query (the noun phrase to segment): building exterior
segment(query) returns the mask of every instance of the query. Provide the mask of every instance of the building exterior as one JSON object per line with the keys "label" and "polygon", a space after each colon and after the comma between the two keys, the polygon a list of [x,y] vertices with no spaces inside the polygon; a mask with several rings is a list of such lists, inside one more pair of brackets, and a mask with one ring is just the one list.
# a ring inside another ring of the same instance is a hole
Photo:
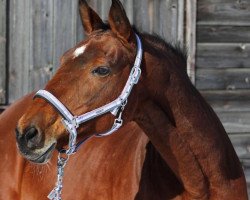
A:
{"label": "building exterior", "polygon": [[[223,123],[242,162],[250,189],[250,57],[250,0],[139,0],[122,0],[131,22],[137,26],[139,30],[157,33],[168,41],[186,46],[188,50],[188,72],[192,81],[215,110]],[[83,32],[80,22],[77,9],[78,1],[58,0],[0,0],[0,104],[3,109],[18,98],[29,92],[43,87],[46,82],[50,79],[57,68],[60,56],[68,49],[84,38]],[[110,1],[106,0],[91,0],[90,3],[104,19],[107,18]]]}

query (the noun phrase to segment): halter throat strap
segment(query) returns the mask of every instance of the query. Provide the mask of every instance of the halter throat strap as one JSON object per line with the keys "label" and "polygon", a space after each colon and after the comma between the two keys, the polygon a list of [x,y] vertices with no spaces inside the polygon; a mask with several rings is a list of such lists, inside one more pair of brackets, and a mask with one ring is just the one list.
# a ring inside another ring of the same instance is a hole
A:
{"label": "halter throat strap", "polygon": [[123,90],[121,94],[118,98],[111,102],[103,106],[98,108],[79,116],[75,116],[67,109],[65,105],[52,94],[45,90],[40,90],[35,94],[34,98],[43,98],[55,108],[62,117],[62,122],[65,127],[69,133],[69,140],[68,149],[65,151],[67,155],[70,155],[76,152],[76,151],[83,142],[76,144],[77,132],[77,128],[82,124],[90,120],[105,114],[110,113],[117,117],[114,122],[112,128],[108,131],[104,133],[100,134],[95,134],[96,137],[102,137],[110,135],[116,131],[122,126],[123,122],[122,117],[122,113],[126,105],[129,96],[135,84],[137,84],[139,80],[141,75],[141,71],[140,67],[142,59],[143,52],[142,45],[141,41],[138,35],[136,33],[137,49],[137,53],[134,65],[130,73],[129,77]]}

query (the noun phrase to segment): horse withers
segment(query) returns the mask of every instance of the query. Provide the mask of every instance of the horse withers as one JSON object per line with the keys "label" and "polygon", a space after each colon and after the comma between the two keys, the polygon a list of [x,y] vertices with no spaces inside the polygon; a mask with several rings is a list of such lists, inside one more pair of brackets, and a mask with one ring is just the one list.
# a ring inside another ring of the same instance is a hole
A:
{"label": "horse withers", "polygon": [[[85,146],[69,159],[68,164],[65,169],[63,199],[119,199],[123,200],[128,199],[160,200],[164,199],[187,200],[195,199],[218,200],[247,200],[247,195],[245,178],[239,160],[227,135],[221,123],[215,113],[191,83],[186,72],[186,58],[180,51],[156,36],[140,33],[133,29],[120,2],[116,0],[112,0],[108,24],[103,23],[99,16],[89,7],[85,0],[80,0],[80,12],[83,25],[87,35],[87,39],[65,53],[61,59],[61,65],[54,77],[46,85],[45,90],[58,99],[73,116],[78,116],[92,111],[110,103],[121,94],[130,76],[132,68],[136,59],[138,44],[136,38],[136,33],[142,42],[143,52],[141,68],[142,76],[134,87],[126,102],[126,106],[123,112],[123,121],[124,127],[114,135],[104,138],[93,138],[86,142]],[[45,199],[48,192],[53,188],[56,177],[56,155],[55,148],[59,150],[67,146],[69,138],[66,130],[61,121],[62,115],[45,99],[35,98],[18,123],[16,134],[18,147],[23,157],[32,162],[25,162],[22,171],[22,177],[18,179],[20,183],[19,192],[20,199]],[[105,113],[85,122],[78,127],[77,141],[81,141],[95,134],[102,133],[110,129],[119,111],[114,114]],[[52,163],[47,166],[37,166],[32,163]]]}

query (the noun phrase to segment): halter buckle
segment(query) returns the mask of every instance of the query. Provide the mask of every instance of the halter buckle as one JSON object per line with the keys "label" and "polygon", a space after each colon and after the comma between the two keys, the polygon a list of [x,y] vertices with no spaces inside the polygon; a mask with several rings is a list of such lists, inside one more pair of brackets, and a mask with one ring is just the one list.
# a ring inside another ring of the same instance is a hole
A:
{"label": "halter buckle", "polygon": [[134,69],[132,73],[132,77],[133,75],[132,80],[135,85],[136,84],[138,83],[141,75],[141,69],[138,67],[134,67]]}

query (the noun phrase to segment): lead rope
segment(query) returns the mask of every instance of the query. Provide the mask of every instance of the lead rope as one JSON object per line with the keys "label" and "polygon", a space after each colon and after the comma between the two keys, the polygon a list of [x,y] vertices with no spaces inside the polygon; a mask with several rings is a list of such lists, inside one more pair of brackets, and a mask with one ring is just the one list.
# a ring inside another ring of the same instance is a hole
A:
{"label": "lead rope", "polygon": [[67,156],[65,157],[61,156],[64,154],[60,153],[59,153],[58,157],[57,170],[57,180],[55,188],[52,190],[48,196],[49,199],[52,200],[62,200],[61,196],[62,192],[63,184],[64,168],[66,165],[69,159],[69,155],[65,154]]}

